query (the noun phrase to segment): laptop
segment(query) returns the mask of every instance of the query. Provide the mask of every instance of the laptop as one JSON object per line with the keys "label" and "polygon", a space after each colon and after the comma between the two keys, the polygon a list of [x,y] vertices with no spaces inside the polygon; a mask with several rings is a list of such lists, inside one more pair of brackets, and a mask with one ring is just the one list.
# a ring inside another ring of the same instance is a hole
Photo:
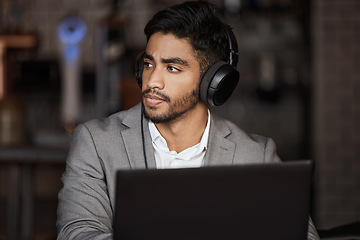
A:
{"label": "laptop", "polygon": [[147,239],[166,240],[223,240],[232,239],[259,240],[263,239],[290,240],[307,240],[307,234],[313,170],[313,163],[309,161],[292,161],[281,163],[255,164],[179,169],[121,170],[117,172],[115,213],[113,225],[115,240],[143,240]]}

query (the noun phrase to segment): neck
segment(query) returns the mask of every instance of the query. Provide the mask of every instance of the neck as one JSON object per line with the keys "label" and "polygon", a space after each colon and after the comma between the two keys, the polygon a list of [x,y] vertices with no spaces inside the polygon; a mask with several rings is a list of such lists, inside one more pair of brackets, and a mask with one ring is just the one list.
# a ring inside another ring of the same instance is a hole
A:
{"label": "neck", "polygon": [[208,116],[208,109],[206,105],[202,103],[200,103],[191,110],[187,112],[178,118],[170,122],[166,123],[162,123],[156,124],[157,129],[164,138],[166,140],[169,150],[172,151],[180,152],[199,143],[206,127]]}

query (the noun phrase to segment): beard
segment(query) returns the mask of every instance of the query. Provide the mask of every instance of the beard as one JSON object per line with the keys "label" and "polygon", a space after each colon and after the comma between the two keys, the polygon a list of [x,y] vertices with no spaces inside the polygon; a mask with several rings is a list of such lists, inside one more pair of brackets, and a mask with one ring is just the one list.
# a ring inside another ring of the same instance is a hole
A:
{"label": "beard", "polygon": [[156,107],[148,107],[148,110],[144,105],[144,116],[148,119],[155,123],[167,123],[172,121],[178,118],[195,107],[199,101],[199,87],[196,88],[184,95],[179,99],[172,100],[170,97],[154,89],[148,89],[142,92],[142,101],[144,101],[144,95],[151,92],[151,93],[156,95],[164,99],[167,104],[168,102],[168,111],[164,113],[160,113],[156,111]]}

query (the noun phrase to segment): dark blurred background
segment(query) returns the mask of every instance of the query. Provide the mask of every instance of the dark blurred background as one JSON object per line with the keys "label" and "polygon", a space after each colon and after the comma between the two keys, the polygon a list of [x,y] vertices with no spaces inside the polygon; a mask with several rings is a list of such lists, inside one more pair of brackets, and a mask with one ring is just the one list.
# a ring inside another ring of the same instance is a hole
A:
{"label": "dark blurred background", "polygon": [[[102,118],[117,111],[130,108],[139,101],[139,90],[134,77],[134,62],[137,55],[145,46],[144,26],[151,16],[160,9],[183,1],[171,0],[0,0],[0,239],[55,239],[57,194],[61,186],[60,178],[64,168],[67,148],[72,129],[78,123],[94,118]],[[279,156],[285,161],[305,159],[313,159],[316,164],[312,216],[318,228],[326,229],[360,220],[360,14],[360,0],[214,0],[223,19],[232,26],[239,45],[239,69],[241,76],[239,85],[226,105],[212,109],[234,122],[246,131],[271,137],[276,141]],[[85,36],[76,43],[71,38],[86,28]],[[62,30],[57,27],[66,25],[65,40],[60,41]]]}

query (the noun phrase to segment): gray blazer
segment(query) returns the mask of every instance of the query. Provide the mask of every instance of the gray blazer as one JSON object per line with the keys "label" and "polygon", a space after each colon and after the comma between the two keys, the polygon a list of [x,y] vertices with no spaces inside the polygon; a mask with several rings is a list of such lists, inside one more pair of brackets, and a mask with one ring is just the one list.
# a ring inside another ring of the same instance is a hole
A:
{"label": "gray blazer", "polygon": [[[141,126],[141,106],[138,105],[131,109],[117,113],[101,121],[93,120],[77,126],[71,142],[66,165],[66,170],[62,177],[64,186],[59,193],[57,228],[58,228],[58,239],[112,239],[112,226],[115,198],[115,179],[116,171],[120,169],[138,169],[145,168],[145,160],[143,153]],[[274,142],[270,139],[255,135],[249,135],[230,122],[212,113],[211,119],[208,150],[205,156],[205,166],[276,162],[281,161],[277,155]],[[156,168],[155,161],[147,120],[144,118],[144,135],[147,159],[149,168]],[[317,235],[316,231],[310,234]]]}

